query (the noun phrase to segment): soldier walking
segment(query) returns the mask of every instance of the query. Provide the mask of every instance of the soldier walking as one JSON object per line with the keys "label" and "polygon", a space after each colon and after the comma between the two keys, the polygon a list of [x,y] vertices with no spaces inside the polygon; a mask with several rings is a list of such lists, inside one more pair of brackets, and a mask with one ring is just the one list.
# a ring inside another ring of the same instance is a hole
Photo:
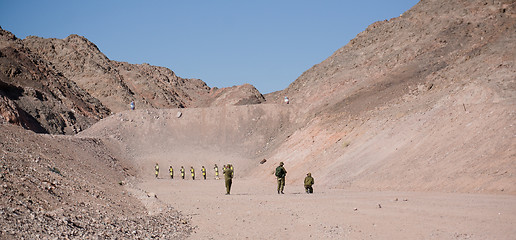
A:
{"label": "soldier walking", "polygon": [[225,169],[223,173],[225,177],[226,195],[229,195],[230,193],[232,183],[233,173],[233,169],[232,171],[229,164]]}
{"label": "soldier walking", "polygon": [[206,170],[204,166],[202,166],[201,171],[201,172],[203,176],[204,180],[206,180]]}
{"label": "soldier walking", "polygon": [[284,190],[285,183],[285,179],[287,172],[283,166],[285,164],[282,162],[281,161],[279,165],[276,169],[275,175],[277,178],[278,186],[277,188],[278,194],[284,194],[283,190]]}
{"label": "soldier walking", "polygon": [[314,192],[313,191],[312,185],[314,184],[314,181],[313,177],[312,177],[310,172],[308,173],[307,174],[307,175],[304,180],[304,185],[306,193],[310,194]]}

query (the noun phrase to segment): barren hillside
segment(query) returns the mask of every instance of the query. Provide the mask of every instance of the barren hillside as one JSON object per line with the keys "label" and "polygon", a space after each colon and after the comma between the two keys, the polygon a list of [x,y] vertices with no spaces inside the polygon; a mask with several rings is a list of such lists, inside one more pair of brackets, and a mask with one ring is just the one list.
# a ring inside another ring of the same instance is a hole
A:
{"label": "barren hillside", "polygon": [[293,104],[309,110],[308,118],[311,123],[295,133],[274,155],[277,160],[287,160],[295,169],[314,171],[323,177],[322,181],[336,187],[363,187],[369,189],[382,189],[479,192],[477,191],[509,191],[514,193],[516,179],[513,172],[516,167],[515,137],[516,75],[516,14],[514,1],[422,1],[400,17],[373,24],[326,60],[308,70],[280,94],[289,96]]}
{"label": "barren hillside", "polygon": [[21,40],[17,38],[12,34],[0,28],[0,110],[1,120],[23,126],[36,132],[60,134],[73,134],[87,128],[96,121],[110,114],[109,110],[100,102],[54,69],[49,63],[27,49]]}
{"label": "barren hillside", "polygon": [[[246,170],[243,174],[274,181],[270,174],[277,163],[283,160],[290,169],[288,183],[300,182],[307,172],[313,172],[319,183],[329,187],[376,190],[515,193],[516,169],[515,113],[516,98],[515,37],[515,4],[510,2],[450,1],[443,4],[438,1],[424,1],[398,18],[374,24],[327,60],[309,70],[282,93],[292,97],[289,105],[268,104],[258,107],[231,107],[189,110],[179,119],[174,118],[175,111],[156,111],[145,114],[128,112],[100,123],[87,131],[87,136],[122,136],[119,140],[122,146],[130,146],[134,161],[148,166],[154,161],[186,164],[191,163],[230,161]],[[286,112],[290,116],[279,125],[274,122],[267,122],[270,117],[281,119]],[[264,158],[268,160],[264,165],[256,164]],[[424,28],[424,23],[431,20],[433,24]]]}
{"label": "barren hillside", "polygon": [[83,37],[74,34],[64,39],[47,39],[31,36],[21,41],[8,31],[0,29],[0,63],[1,73],[0,92],[1,96],[0,107],[4,121],[18,124],[34,131],[56,134],[74,134],[88,127],[95,122],[111,113],[129,109],[129,103],[134,101],[137,109],[158,108],[177,108],[256,104],[266,101],[256,88],[249,84],[220,89],[208,87],[201,79],[186,79],[176,76],[172,70],[147,64],[133,64],[109,60],[94,44]]}
{"label": "barren hillside", "polygon": [[[191,233],[193,238],[269,239],[278,236],[282,238],[423,239],[514,239],[516,171],[516,3],[512,1],[456,0],[450,1],[424,0],[399,17],[373,24],[323,62],[306,71],[285,90],[263,97],[251,84],[223,89],[210,88],[200,81],[181,79],[165,68],[116,62],[109,60],[84,38],[73,35],[63,40],[31,38],[22,41],[4,32],[5,39],[0,46],[2,66],[25,66],[3,71],[2,82],[10,83],[3,88],[3,119],[10,119],[31,90],[25,82],[35,78],[24,73],[50,72],[52,77],[32,94],[37,104],[54,106],[41,89],[72,79],[78,84],[67,82],[75,90],[48,91],[48,96],[68,96],[59,102],[69,107],[81,104],[67,100],[76,94],[98,97],[102,103],[113,108],[116,113],[106,116],[110,112],[99,103],[96,111],[86,111],[98,123],[74,136],[39,135],[4,123],[0,126],[2,158],[2,217],[0,236],[18,236],[16,230],[23,229],[30,237],[35,230],[42,236],[58,237],[43,228],[50,226],[66,233],[63,237],[157,237],[181,238]],[[235,166],[234,195],[223,196],[223,181],[214,180],[212,170],[207,181],[171,179],[167,172],[169,166],[187,168],[205,166],[210,169],[230,162]],[[275,193],[274,169],[281,160],[288,171],[286,196]],[[303,196],[302,181],[308,171],[315,177],[316,194]],[[181,207],[200,228],[192,231],[187,220],[169,205]],[[124,105],[132,96],[143,107],[131,112]],[[155,228],[173,216],[174,222],[167,225],[170,235]],[[161,165],[160,178],[154,176],[154,163]],[[100,227],[105,235],[93,234],[90,230]],[[281,104],[283,95],[289,96],[291,104]],[[73,210],[82,210],[92,214],[78,214]],[[110,103],[112,94],[119,96]],[[223,230],[236,226],[230,233]],[[25,62],[24,56],[35,56]],[[113,92],[103,91],[108,85]]]}
{"label": "barren hillside", "polygon": [[[210,106],[214,100],[223,105],[235,103],[246,98],[254,98],[258,100],[252,103],[260,103],[264,101],[259,92],[253,87],[254,91],[241,91],[236,87],[222,90],[212,89],[199,79],[187,79],[179,77],[169,68],[153,66],[148,64],[132,64],[125,62],[119,62],[108,59],[96,46],[85,38],[77,35],[71,35],[64,39],[47,39],[36,37],[29,37],[23,40],[27,47],[48,61],[65,76],[95,97],[114,112],[127,110],[130,102],[135,101],[137,108],[170,108],[203,107]],[[233,93],[240,93],[237,99],[231,98],[222,100],[216,98],[217,94],[213,91]],[[254,97],[258,94],[259,98]]]}

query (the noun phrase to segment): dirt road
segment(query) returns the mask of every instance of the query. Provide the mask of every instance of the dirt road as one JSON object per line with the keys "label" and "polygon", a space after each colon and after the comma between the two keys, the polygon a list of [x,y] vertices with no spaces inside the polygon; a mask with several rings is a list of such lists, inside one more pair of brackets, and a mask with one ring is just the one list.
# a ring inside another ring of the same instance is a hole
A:
{"label": "dirt road", "polygon": [[380,239],[516,239],[516,196],[497,195],[461,194],[407,192],[352,192],[339,189],[321,189],[314,185],[315,194],[305,194],[302,186],[286,186],[285,195],[277,195],[273,181],[262,183],[249,179],[235,178],[231,195],[225,195],[224,180],[210,180],[173,179],[166,178],[154,179],[148,178],[137,186],[146,191],[156,193],[159,200],[171,205],[186,215],[191,217],[192,223],[198,227],[190,239]]}

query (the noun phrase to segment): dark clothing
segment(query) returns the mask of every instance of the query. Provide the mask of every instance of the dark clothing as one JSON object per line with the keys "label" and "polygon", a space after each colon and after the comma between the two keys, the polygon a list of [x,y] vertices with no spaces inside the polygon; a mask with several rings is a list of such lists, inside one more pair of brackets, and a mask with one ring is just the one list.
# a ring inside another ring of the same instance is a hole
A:
{"label": "dark clothing", "polygon": [[278,194],[283,194],[283,192],[285,184],[285,179],[287,172],[283,166],[281,165],[276,168],[276,174],[275,174],[277,178],[278,184],[277,191],[278,189]]}
{"label": "dark clothing", "polygon": [[287,173],[287,172],[283,166],[278,166],[276,169],[276,177],[281,178],[285,178],[285,177]]}
{"label": "dark clothing", "polygon": [[231,187],[232,183],[233,174],[233,170],[229,169],[231,168],[226,168],[223,173],[225,177],[226,194],[230,194]]}

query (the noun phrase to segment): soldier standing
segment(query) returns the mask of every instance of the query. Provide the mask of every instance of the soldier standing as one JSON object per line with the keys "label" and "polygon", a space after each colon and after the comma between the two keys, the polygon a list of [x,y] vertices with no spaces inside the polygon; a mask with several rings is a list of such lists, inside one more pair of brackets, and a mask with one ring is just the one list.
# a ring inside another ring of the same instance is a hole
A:
{"label": "soldier standing", "polygon": [[310,193],[309,194],[313,193],[313,190],[312,185],[314,184],[314,180],[312,176],[311,177],[311,173],[307,173],[307,177],[305,177],[304,181],[304,185],[306,193]]}
{"label": "soldier standing", "polygon": [[282,162],[281,161],[279,165],[276,169],[275,175],[277,178],[278,186],[277,188],[278,194],[284,194],[283,190],[284,190],[285,183],[285,179],[287,172],[283,166],[285,164]]}
{"label": "soldier standing", "polygon": [[201,170],[204,180],[206,180],[206,170],[204,166],[202,166]]}
{"label": "soldier standing", "polygon": [[195,180],[195,171],[192,165],[190,171],[191,172],[192,180]]}
{"label": "soldier standing", "polygon": [[171,179],[173,179],[174,173],[173,172],[173,168],[171,165],[169,168],[169,171]]}
{"label": "soldier standing", "polygon": [[216,163],[214,167],[215,175],[215,179],[217,179],[218,181],[219,177],[219,173],[217,164]]}
{"label": "soldier standing", "polygon": [[159,172],[159,167],[158,163],[156,163],[155,168],[155,177],[158,178]]}
{"label": "soldier standing", "polygon": [[182,165],[180,170],[182,179],[185,179],[185,170],[183,166]]}
{"label": "soldier standing", "polygon": [[226,195],[229,195],[230,193],[232,183],[233,173],[233,169],[232,171],[229,164],[225,169],[223,173],[225,177]]}

